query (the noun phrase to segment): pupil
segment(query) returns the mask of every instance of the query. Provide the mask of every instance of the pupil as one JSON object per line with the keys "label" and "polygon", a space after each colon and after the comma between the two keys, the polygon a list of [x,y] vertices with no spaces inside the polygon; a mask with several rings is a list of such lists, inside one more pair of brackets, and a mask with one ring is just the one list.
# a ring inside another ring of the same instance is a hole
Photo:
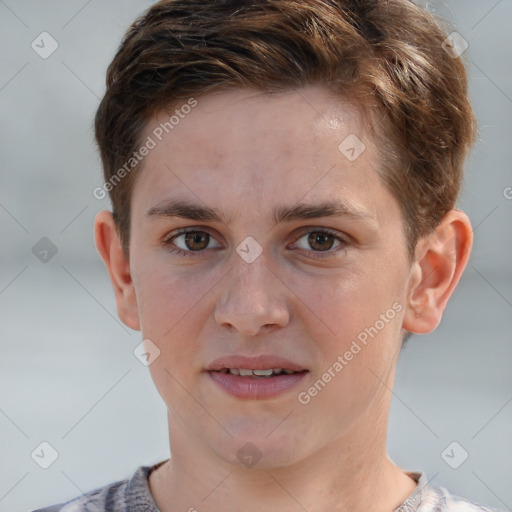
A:
{"label": "pupil", "polygon": [[332,235],[325,233],[314,232],[309,234],[308,241],[312,248],[322,251],[331,249],[333,245],[334,239]]}

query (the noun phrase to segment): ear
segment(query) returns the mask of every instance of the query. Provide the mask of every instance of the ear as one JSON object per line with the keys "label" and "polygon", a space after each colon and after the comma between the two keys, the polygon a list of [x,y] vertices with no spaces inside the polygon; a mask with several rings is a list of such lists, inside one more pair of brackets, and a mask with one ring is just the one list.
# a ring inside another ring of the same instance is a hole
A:
{"label": "ear", "polygon": [[451,210],[444,217],[433,233],[421,239],[416,246],[415,262],[412,264],[409,291],[403,323],[403,328],[410,332],[422,334],[433,331],[440,322],[447,302],[459,281],[468,261],[473,241],[473,234],[470,221],[466,214],[459,210]]}
{"label": "ear", "polygon": [[104,210],[97,214],[95,220],[95,240],[97,249],[101,256],[107,268],[112,284],[114,290],[118,314],[123,323],[135,330],[140,330],[140,323],[134,285],[131,275],[129,264],[124,255],[112,214],[110,211]]}

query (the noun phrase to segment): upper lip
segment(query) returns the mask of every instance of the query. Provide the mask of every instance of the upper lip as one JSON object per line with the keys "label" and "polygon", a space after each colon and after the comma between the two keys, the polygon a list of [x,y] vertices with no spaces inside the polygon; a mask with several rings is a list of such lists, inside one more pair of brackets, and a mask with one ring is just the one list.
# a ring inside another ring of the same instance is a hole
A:
{"label": "upper lip", "polygon": [[292,362],[284,358],[270,355],[261,355],[256,357],[252,356],[233,355],[216,359],[207,368],[208,371],[219,371],[225,369],[245,369],[260,370],[278,368],[285,370],[300,371],[307,370],[302,366]]}

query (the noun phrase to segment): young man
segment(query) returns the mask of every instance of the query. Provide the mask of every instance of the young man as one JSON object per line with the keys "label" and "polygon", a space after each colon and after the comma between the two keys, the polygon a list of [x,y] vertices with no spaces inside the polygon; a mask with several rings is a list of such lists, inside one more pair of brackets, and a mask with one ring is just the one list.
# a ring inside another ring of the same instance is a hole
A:
{"label": "young man", "polygon": [[114,212],[99,212],[95,226],[96,244],[112,279],[119,316],[127,326],[141,331],[151,376],[168,409],[171,458],[151,467],[140,466],[130,480],[113,483],[45,511],[224,512],[268,510],[283,512],[489,511],[428,483],[425,473],[409,473],[396,466],[386,454],[387,421],[398,354],[407,333],[428,333],[435,329],[468,261],[473,238],[470,220],[454,207],[462,180],[464,158],[475,136],[475,122],[468,99],[466,71],[440,27],[429,14],[408,0],[370,1],[328,0],[278,0],[232,1],[168,0],[158,3],[132,25],[108,71],[107,90],[96,116],[96,131],[106,182],[95,194],[110,194]]}

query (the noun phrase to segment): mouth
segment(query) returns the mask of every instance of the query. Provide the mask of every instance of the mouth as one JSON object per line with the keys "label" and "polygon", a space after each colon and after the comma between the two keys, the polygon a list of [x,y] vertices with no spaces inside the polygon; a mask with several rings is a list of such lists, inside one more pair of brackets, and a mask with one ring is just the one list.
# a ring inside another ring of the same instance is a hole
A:
{"label": "mouth", "polygon": [[258,400],[270,398],[292,390],[305,377],[309,370],[298,364],[279,357],[271,356],[248,357],[244,356],[230,356],[215,361],[208,367],[207,371],[213,382],[225,392],[239,399],[254,399]]}
{"label": "mouth", "polygon": [[[224,368],[218,371],[218,373],[235,375],[244,377],[267,378],[276,376],[281,375],[291,375],[297,373],[302,373],[293,370],[280,368],[260,369],[232,368]],[[308,370],[302,370],[303,372]]]}

